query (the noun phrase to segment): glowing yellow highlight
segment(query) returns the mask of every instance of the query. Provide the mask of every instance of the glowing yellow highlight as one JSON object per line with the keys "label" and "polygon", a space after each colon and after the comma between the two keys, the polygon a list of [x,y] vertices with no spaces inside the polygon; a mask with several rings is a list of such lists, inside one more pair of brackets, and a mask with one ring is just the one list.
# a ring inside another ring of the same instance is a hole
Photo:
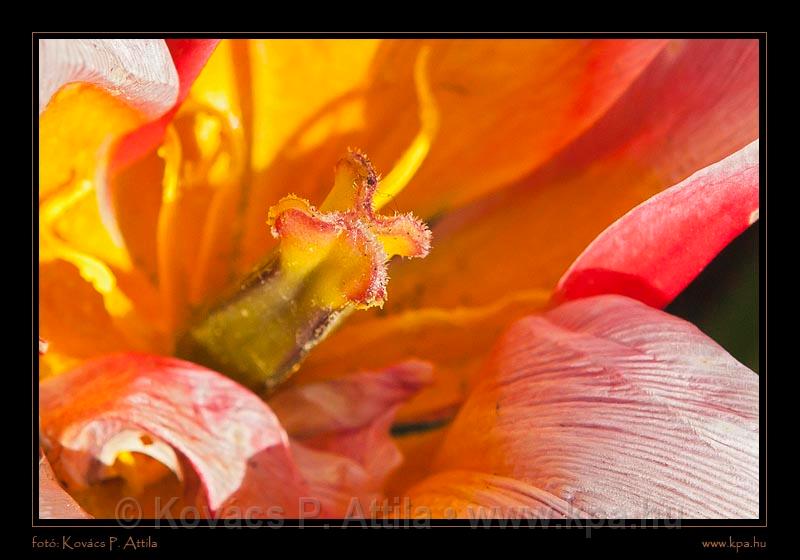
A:
{"label": "glowing yellow highlight", "polygon": [[381,182],[374,199],[374,209],[377,210],[383,207],[402,191],[413,177],[428,155],[434,138],[439,128],[440,114],[428,78],[427,67],[430,54],[430,46],[425,46],[421,48],[415,63],[414,76],[419,106],[419,118],[421,122],[421,128],[411,144],[402,155],[392,170]]}
{"label": "glowing yellow highlight", "polygon": [[[106,307],[111,315],[119,317],[132,310],[132,303],[117,287],[116,279],[109,266],[100,259],[73,248],[72,244],[65,242],[57,233],[57,222],[68,214],[89,197],[93,197],[95,193],[93,184],[87,180],[74,182],[71,187],[48,197],[40,206],[40,236],[41,260],[48,260],[60,258],[74,264],[79,270],[82,277],[89,282],[103,296]],[[118,254],[118,265],[129,269],[130,263],[123,249]]]}
{"label": "glowing yellow highlight", "polygon": [[181,157],[181,147],[173,126],[167,128],[164,142],[158,151],[158,155],[164,160],[165,164],[162,182],[162,206],[159,214],[157,228],[157,254],[159,287],[164,313],[164,328],[168,331],[175,327],[177,320],[177,310],[184,306],[186,291],[180,284],[180,272],[174,264],[179,261],[176,257],[178,237],[175,232],[181,188],[179,181],[179,169]]}

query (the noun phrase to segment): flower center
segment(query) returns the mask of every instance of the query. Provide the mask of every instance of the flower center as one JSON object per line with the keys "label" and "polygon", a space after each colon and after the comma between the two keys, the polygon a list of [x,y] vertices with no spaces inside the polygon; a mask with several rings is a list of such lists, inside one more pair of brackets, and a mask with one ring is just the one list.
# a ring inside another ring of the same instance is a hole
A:
{"label": "flower center", "polygon": [[389,199],[394,193],[385,193],[378,175],[365,154],[351,150],[335,167],[334,186],[319,210],[307,201],[294,195],[286,196],[269,210],[268,222],[280,245],[235,290],[201,313],[196,320],[179,338],[177,349],[178,355],[220,371],[256,390],[270,391],[296,371],[302,359],[341,319],[354,310],[382,306],[387,297],[387,266],[391,257],[424,257],[429,252],[431,235],[426,225],[410,214],[383,215],[376,212],[376,199]]}

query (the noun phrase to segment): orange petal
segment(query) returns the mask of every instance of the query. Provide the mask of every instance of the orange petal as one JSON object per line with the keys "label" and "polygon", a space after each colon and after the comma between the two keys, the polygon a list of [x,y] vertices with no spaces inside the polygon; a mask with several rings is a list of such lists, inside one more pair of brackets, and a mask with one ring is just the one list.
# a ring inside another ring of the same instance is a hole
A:
{"label": "orange petal", "polygon": [[[183,153],[177,187],[180,198],[181,214],[173,216],[177,224],[163,240],[177,249],[165,263],[171,266],[162,273],[174,276],[172,283],[178,287],[165,297],[182,299],[176,311],[176,328],[186,315],[186,305],[198,305],[210,300],[230,283],[236,256],[235,240],[239,238],[239,215],[243,210],[243,195],[249,190],[250,148],[252,140],[252,99],[249,95],[250,66],[247,41],[221,41],[192,85],[187,101],[174,121]],[[239,87],[247,83],[246,92],[240,94]]]}
{"label": "orange petal", "polygon": [[450,506],[457,516],[486,515],[493,517],[711,518],[756,518],[759,511],[758,376],[743,366],[691,324],[622,296],[600,296],[567,303],[544,315],[521,319],[502,337],[478,383],[450,429],[433,467],[439,473],[408,491],[414,506],[430,507],[435,517],[444,516]]}
{"label": "orange petal", "polygon": [[115,214],[115,223],[127,249],[134,266],[143,271],[153,285],[158,285],[157,251],[157,224],[162,202],[162,180],[164,173],[165,161],[154,151],[109,179],[109,190],[113,199],[113,207],[125,209]]}
{"label": "orange petal", "polygon": [[428,477],[432,471],[432,464],[443,441],[448,427],[446,424],[438,427],[423,426],[419,432],[394,435],[394,441],[403,457],[403,462],[401,467],[390,474],[386,481],[384,493],[390,504],[403,502],[409,488]]}
{"label": "orange petal", "polygon": [[524,289],[552,290],[573,259],[608,225],[638,203],[750,143],[758,136],[758,42],[749,40],[717,41],[676,41],[658,57],[596,125],[536,173],[506,189],[448,215],[432,227],[437,244],[425,262],[402,262],[393,268],[393,292],[386,308],[389,314],[411,307],[437,306],[482,305],[506,293]]}
{"label": "orange petal", "polygon": [[532,291],[513,294],[485,307],[444,309],[440,308],[426,308],[384,317],[378,313],[373,313],[369,320],[349,322],[315,348],[297,374],[296,382],[301,384],[321,380],[330,380],[361,368],[378,368],[413,357],[434,363],[434,377],[431,385],[424,388],[399,410],[398,420],[401,424],[448,418],[468,393],[471,381],[496,339],[509,322],[526,314],[542,309],[548,303],[549,293]]}
{"label": "orange petal", "polygon": [[[270,245],[258,236],[259,209],[269,204],[288,189],[317,203],[323,197],[327,170],[325,163],[348,145],[358,145],[372,156],[378,168],[390,170],[400,161],[410,178],[420,162],[408,157],[420,132],[430,124],[424,104],[436,106],[435,124],[429,132],[422,167],[398,200],[398,205],[426,216],[464,202],[518,176],[541,163],[598,118],[664,45],[657,41],[457,41],[446,40],[428,41],[386,41],[378,47],[360,47],[365,55],[346,72],[344,80],[338,75],[307,73],[305,62],[297,76],[305,90],[313,83],[323,91],[335,91],[340,97],[328,97],[328,106],[316,105],[317,114],[304,113],[309,119],[303,123],[294,123],[293,136],[286,136],[284,147],[256,179],[246,224],[242,271],[254,264]],[[323,58],[326,62],[347,63],[347,54],[332,50]],[[305,141],[320,130],[327,130],[327,141],[307,146]],[[297,56],[304,54],[299,48],[286,45]],[[429,87],[418,87],[422,76]],[[387,185],[397,179],[389,172]],[[420,76],[423,65],[428,72]]]}
{"label": "orange petal", "polygon": [[[231,254],[209,254],[214,245],[208,235],[227,235],[219,232],[222,224],[215,222],[210,226],[219,206],[232,203],[226,193],[238,185],[242,170],[241,136],[227,116],[210,105],[190,100],[181,108],[172,124],[167,127],[163,142],[158,150],[145,155],[117,172],[110,180],[109,189],[114,199],[114,205],[122,209],[116,218],[117,224],[136,265],[142,268],[160,292],[162,317],[158,318],[163,331],[172,333],[182,325],[192,309],[201,303],[209,281],[210,270],[229,270]],[[224,276],[223,284],[231,279]]]}
{"label": "orange petal", "polygon": [[[450,210],[514,180],[542,164],[601,117],[665,45],[663,41],[611,40],[587,41],[565,40],[436,40],[423,43],[430,47],[428,80],[440,114],[437,132],[425,161],[411,183],[397,199],[401,207],[412,208],[424,218]],[[360,145],[371,154],[380,168],[390,169],[416,132],[419,95],[412,78],[422,41],[389,41],[378,52],[367,108],[370,138]]]}
{"label": "orange petal", "polygon": [[[42,197],[39,209],[39,262],[65,261],[71,263],[101,296],[107,312],[118,322],[117,326],[126,330],[129,337],[141,340],[145,347],[155,348],[158,344],[153,338],[157,335],[143,319],[153,317],[153,303],[154,290],[149,281],[133,268],[127,251],[111,234],[103,221],[98,205],[94,183],[88,179],[75,179],[54,192]],[[58,297],[69,299],[70,295],[63,290],[57,290],[42,302],[68,308],[74,304],[69,301],[59,302]],[[130,347],[142,347],[137,343]]]}
{"label": "orange petal", "polygon": [[117,327],[106,309],[101,294],[96,291],[91,284],[82,278],[77,267],[62,259],[40,264],[39,269],[39,326],[41,335],[48,341],[48,351],[41,359],[42,364],[52,373],[59,373],[75,365],[81,360],[127,349],[132,345]]}

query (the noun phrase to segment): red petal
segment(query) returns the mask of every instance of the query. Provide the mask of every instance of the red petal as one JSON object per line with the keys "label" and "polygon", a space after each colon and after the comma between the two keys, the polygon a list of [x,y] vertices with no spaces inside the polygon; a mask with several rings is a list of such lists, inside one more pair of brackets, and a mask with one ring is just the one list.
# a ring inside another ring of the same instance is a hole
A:
{"label": "red petal", "polygon": [[736,153],[696,173],[685,180],[634,208],[604,231],[580,256],[560,280],[555,298],[565,300],[610,293],[620,294],[637,299],[655,307],[664,307],[686,287],[723,248],[757,219],[759,206],[759,142],[755,141]]}
{"label": "red petal", "polygon": [[91,518],[92,516],[82,509],[75,501],[61,486],[58,482],[48,460],[40,450],[39,465],[39,518],[44,519],[72,519]]}
{"label": "red petal", "polygon": [[[400,465],[403,457],[388,433],[397,409],[431,380],[431,366],[425,362],[409,361],[379,371],[353,374],[335,380],[290,387],[270,400],[270,404],[292,437],[292,449],[300,469],[309,484],[312,495],[320,498],[323,516],[334,517],[368,515],[371,501],[381,498],[384,483],[389,474]],[[357,499],[361,509],[353,509]]]}
{"label": "red petal", "polygon": [[131,354],[121,354],[91,361],[68,373],[47,379],[40,384],[40,404],[42,437],[48,452],[59,453],[58,465],[71,479],[84,484],[90,482],[92,471],[105,446],[116,435],[126,430],[140,430],[171,446],[186,459],[200,480],[203,495],[212,513],[233,504],[242,509],[254,505],[265,508],[274,505],[282,507],[285,514],[290,516],[296,511],[298,496],[308,495],[295,467],[288,448],[288,437],[269,408],[255,395],[222,375],[187,362],[169,358]]}
{"label": "red petal", "polygon": [[531,316],[516,323],[500,341],[486,370],[451,427],[435,464],[440,473],[410,490],[414,507],[429,507],[433,516],[448,514],[497,516],[643,518],[756,518],[759,508],[758,377],[691,324],[622,296],[599,296],[565,304],[543,316]]}
{"label": "red petal", "polygon": [[178,98],[178,103],[182,102],[186,97],[192,84],[197,77],[219,42],[219,39],[166,39],[166,43],[172,56],[180,81],[180,86]]}
{"label": "red petal", "polygon": [[121,139],[118,144],[110,161],[109,176],[137,160],[159,144],[162,140],[167,126],[188,94],[190,88],[220,40],[213,39],[171,39],[166,41],[176,69],[178,73],[179,83],[178,97],[173,108],[160,118],[145,125]]}

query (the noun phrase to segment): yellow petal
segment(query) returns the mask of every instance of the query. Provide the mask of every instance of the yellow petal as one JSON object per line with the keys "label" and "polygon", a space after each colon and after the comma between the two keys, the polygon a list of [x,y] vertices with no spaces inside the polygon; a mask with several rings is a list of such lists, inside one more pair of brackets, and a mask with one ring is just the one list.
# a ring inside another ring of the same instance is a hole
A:
{"label": "yellow petal", "polygon": [[[96,189],[98,173],[114,140],[142,123],[143,117],[122,101],[94,86],[87,84],[73,84],[62,88],[49,103],[40,118],[40,143],[39,234],[40,262],[60,262],[59,268],[70,262],[74,268],[65,285],[50,284],[40,292],[43,333],[51,329],[50,320],[62,326],[54,326],[56,339],[60,339],[66,329],[65,316],[81,322],[80,313],[106,318],[98,320],[99,349],[141,347],[152,334],[146,324],[133,313],[136,301],[148,299],[148,291],[132,266],[128,253],[122,243],[109,232],[99,208]],[[53,354],[45,360],[47,369],[58,372],[78,358],[86,357],[88,350],[80,344],[92,344],[91,337],[84,343],[78,343],[74,335],[66,335],[70,340],[61,343],[55,341]],[[118,333],[104,337],[102,331],[112,317],[115,325],[111,331],[128,331],[123,339]],[[73,286],[78,291],[73,295],[63,285]],[[77,301],[88,305],[85,309],[76,309]],[[94,303],[86,304],[84,297],[89,297]],[[72,309],[78,315],[66,313],[65,309]],[[84,324],[77,330],[94,328]],[[62,361],[57,365],[52,365],[60,355]],[[131,344],[131,337],[139,341]]]}
{"label": "yellow petal", "polygon": [[78,179],[93,179],[97,170],[100,149],[112,140],[142,124],[143,118],[138,112],[123,102],[97,87],[89,84],[70,84],[61,89],[52,99],[40,117],[39,126],[39,189],[40,198],[45,197],[56,189],[71,183]]}

